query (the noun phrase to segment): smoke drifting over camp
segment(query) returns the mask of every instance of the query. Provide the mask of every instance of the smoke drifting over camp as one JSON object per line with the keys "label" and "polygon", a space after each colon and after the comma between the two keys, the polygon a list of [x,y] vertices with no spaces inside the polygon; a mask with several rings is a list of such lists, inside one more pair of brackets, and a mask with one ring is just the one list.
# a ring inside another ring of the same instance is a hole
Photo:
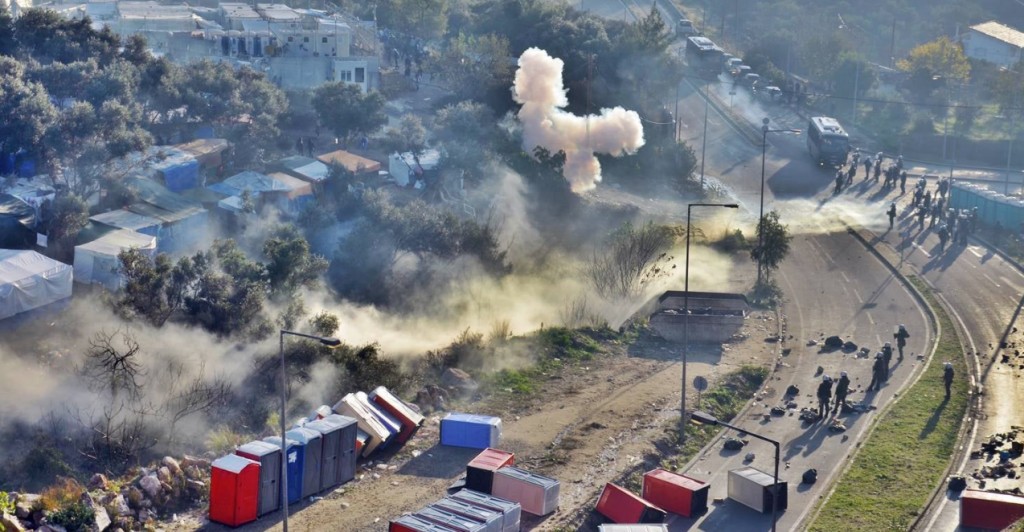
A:
{"label": "smoke drifting over camp", "polygon": [[603,109],[598,115],[576,116],[563,110],[568,105],[567,92],[562,82],[563,61],[538,48],[529,48],[520,56],[514,81],[513,94],[515,101],[522,105],[518,117],[523,127],[523,148],[530,151],[539,145],[553,153],[563,151],[566,157],[563,174],[575,192],[593,189],[601,179],[601,166],[594,153],[605,153],[615,156],[631,154],[644,145],[643,129],[638,113],[621,108]]}

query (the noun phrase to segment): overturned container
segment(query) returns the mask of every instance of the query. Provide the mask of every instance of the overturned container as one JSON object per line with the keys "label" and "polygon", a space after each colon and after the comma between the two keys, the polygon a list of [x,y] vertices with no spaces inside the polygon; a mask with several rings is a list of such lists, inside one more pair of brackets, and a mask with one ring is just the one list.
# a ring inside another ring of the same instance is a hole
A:
{"label": "overturned container", "polygon": [[666,517],[665,511],[625,489],[612,483],[607,483],[596,505],[596,511],[614,523],[631,524],[663,523]]}
{"label": "overturned container", "polygon": [[401,431],[398,436],[398,441],[402,443],[406,442],[416,431],[422,424],[424,420],[423,416],[389,391],[386,387],[380,386],[370,392],[369,397],[373,403],[396,419],[401,423]]}
{"label": "overturned container", "polygon": [[778,511],[786,510],[788,504],[787,489],[787,483],[780,481],[777,490],[777,497],[773,496],[773,489],[774,477],[751,467],[746,467],[728,471],[728,497],[761,513],[770,513],[774,502]]}
{"label": "overturned container", "polygon": [[494,472],[503,467],[514,465],[514,453],[491,448],[487,448],[473,459],[467,466],[465,488],[489,494],[491,494]]}
{"label": "overturned container", "polygon": [[449,413],[441,420],[440,433],[440,443],[444,445],[480,449],[484,449],[492,447],[497,447],[500,439],[502,427],[501,419],[497,417],[459,413]]}
{"label": "overturned container", "polygon": [[357,420],[358,428],[367,433],[368,438],[362,449],[361,455],[365,457],[370,455],[390,437],[391,433],[365,405],[356,398],[355,394],[348,393],[334,405],[334,411]]}
{"label": "overturned container", "polygon": [[502,514],[502,532],[517,532],[520,530],[521,514],[521,506],[519,503],[469,489],[464,489],[454,494],[450,498],[471,504],[475,506],[496,511]]}
{"label": "overturned container", "polygon": [[495,472],[492,488],[492,495],[519,503],[524,511],[531,514],[541,516],[547,515],[555,511],[558,507],[560,484],[557,480],[539,475],[511,466],[500,469]]}
{"label": "overturned container", "polygon": [[687,517],[699,515],[707,510],[709,484],[684,475],[674,473],[661,469],[656,469],[646,473],[643,478],[642,491],[642,497],[646,500],[667,511]]}
{"label": "overturned container", "polygon": [[430,506],[480,522],[484,525],[484,532],[503,532],[503,514],[499,511],[477,506],[471,503],[449,497],[436,501]]}

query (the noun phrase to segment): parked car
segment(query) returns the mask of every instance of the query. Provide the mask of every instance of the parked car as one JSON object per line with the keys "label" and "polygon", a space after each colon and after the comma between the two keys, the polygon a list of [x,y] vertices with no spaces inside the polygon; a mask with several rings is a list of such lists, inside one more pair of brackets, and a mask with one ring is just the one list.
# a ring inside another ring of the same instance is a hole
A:
{"label": "parked car", "polygon": [[[740,66],[742,65],[742,59],[733,56],[729,56],[731,57],[726,58],[724,63],[723,70],[728,73],[731,73]],[[746,68],[749,70],[749,67]]]}
{"label": "parked car", "polygon": [[729,72],[734,78],[741,79],[747,74],[751,72],[752,70],[750,66],[740,63],[739,63]]}
{"label": "parked car", "polygon": [[771,102],[775,102],[781,100],[782,92],[780,88],[776,86],[767,86],[762,88],[760,87],[757,88],[757,93],[760,97],[766,101]]}
{"label": "parked car", "polygon": [[753,73],[746,73],[741,79],[741,83],[745,86],[749,88],[753,89],[755,85],[759,82],[761,78],[759,74]]}

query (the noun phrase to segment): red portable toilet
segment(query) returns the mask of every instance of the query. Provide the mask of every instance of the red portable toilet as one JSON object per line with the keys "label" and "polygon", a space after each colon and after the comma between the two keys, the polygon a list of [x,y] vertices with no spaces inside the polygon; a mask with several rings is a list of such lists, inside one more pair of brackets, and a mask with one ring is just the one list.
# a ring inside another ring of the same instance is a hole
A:
{"label": "red portable toilet", "polygon": [[492,492],[492,487],[494,472],[503,467],[514,465],[514,453],[491,448],[487,448],[474,458],[467,466],[467,472],[465,488],[488,494]]}
{"label": "red portable toilet", "polygon": [[643,478],[642,491],[642,498],[667,511],[675,513],[685,517],[693,517],[706,511],[708,498],[709,484],[684,475],[674,473],[661,469],[656,469],[646,473]]}
{"label": "red portable toilet", "polygon": [[1024,516],[1024,497],[1005,494],[969,489],[963,491],[961,497],[960,526],[993,530],[1002,530]]}
{"label": "red portable toilet", "polygon": [[663,510],[623,488],[611,483],[607,483],[600,497],[596,507],[596,511],[614,523],[631,524],[664,523],[666,515]]}
{"label": "red portable toilet", "polygon": [[254,521],[257,517],[259,487],[260,481],[260,463],[237,455],[231,454],[215,460],[211,466],[210,495],[210,504],[209,517],[211,521],[235,527]]}
{"label": "red portable toilet", "polygon": [[421,414],[410,407],[404,402],[393,394],[385,386],[379,386],[369,394],[370,400],[401,423],[401,431],[398,436],[398,440],[401,444],[407,441],[423,423],[424,418]]}

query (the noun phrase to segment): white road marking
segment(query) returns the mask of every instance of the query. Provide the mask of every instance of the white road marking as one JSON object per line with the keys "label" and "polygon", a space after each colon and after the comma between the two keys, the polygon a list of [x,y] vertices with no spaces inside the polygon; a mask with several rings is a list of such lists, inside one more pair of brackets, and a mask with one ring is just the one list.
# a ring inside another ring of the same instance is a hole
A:
{"label": "white road marking", "polygon": [[[864,300],[863,299],[859,293],[856,288],[851,288],[851,289],[856,298],[859,303],[863,304]],[[845,279],[848,281],[849,283],[849,279]],[[844,273],[844,278],[846,277]]]}
{"label": "white road marking", "polygon": [[926,251],[925,251],[924,247],[919,244],[915,242],[914,241],[913,246],[916,248],[923,254],[927,257],[931,259],[931,255]]}
{"label": "white road marking", "polygon": [[[848,283],[850,283],[851,282],[848,276],[842,271],[840,271],[840,273],[844,280]],[[859,295],[858,298],[859,300]]]}
{"label": "white road marking", "polygon": [[998,282],[986,273],[983,272],[982,275],[993,284],[998,288],[1000,286]]}
{"label": "white road marking", "polygon": [[[875,325],[876,323],[872,316],[870,312],[866,312],[865,314],[867,318],[872,325]],[[880,342],[881,342],[880,338],[879,341]]]}
{"label": "white road marking", "polygon": [[1013,293],[1020,293],[1022,290],[1010,280],[1003,276],[999,276],[999,280],[1004,284],[1013,289]]}
{"label": "white road marking", "polygon": [[968,245],[967,250],[976,256],[976,257],[981,258],[983,257],[983,254],[976,249],[976,246],[969,246]]}

